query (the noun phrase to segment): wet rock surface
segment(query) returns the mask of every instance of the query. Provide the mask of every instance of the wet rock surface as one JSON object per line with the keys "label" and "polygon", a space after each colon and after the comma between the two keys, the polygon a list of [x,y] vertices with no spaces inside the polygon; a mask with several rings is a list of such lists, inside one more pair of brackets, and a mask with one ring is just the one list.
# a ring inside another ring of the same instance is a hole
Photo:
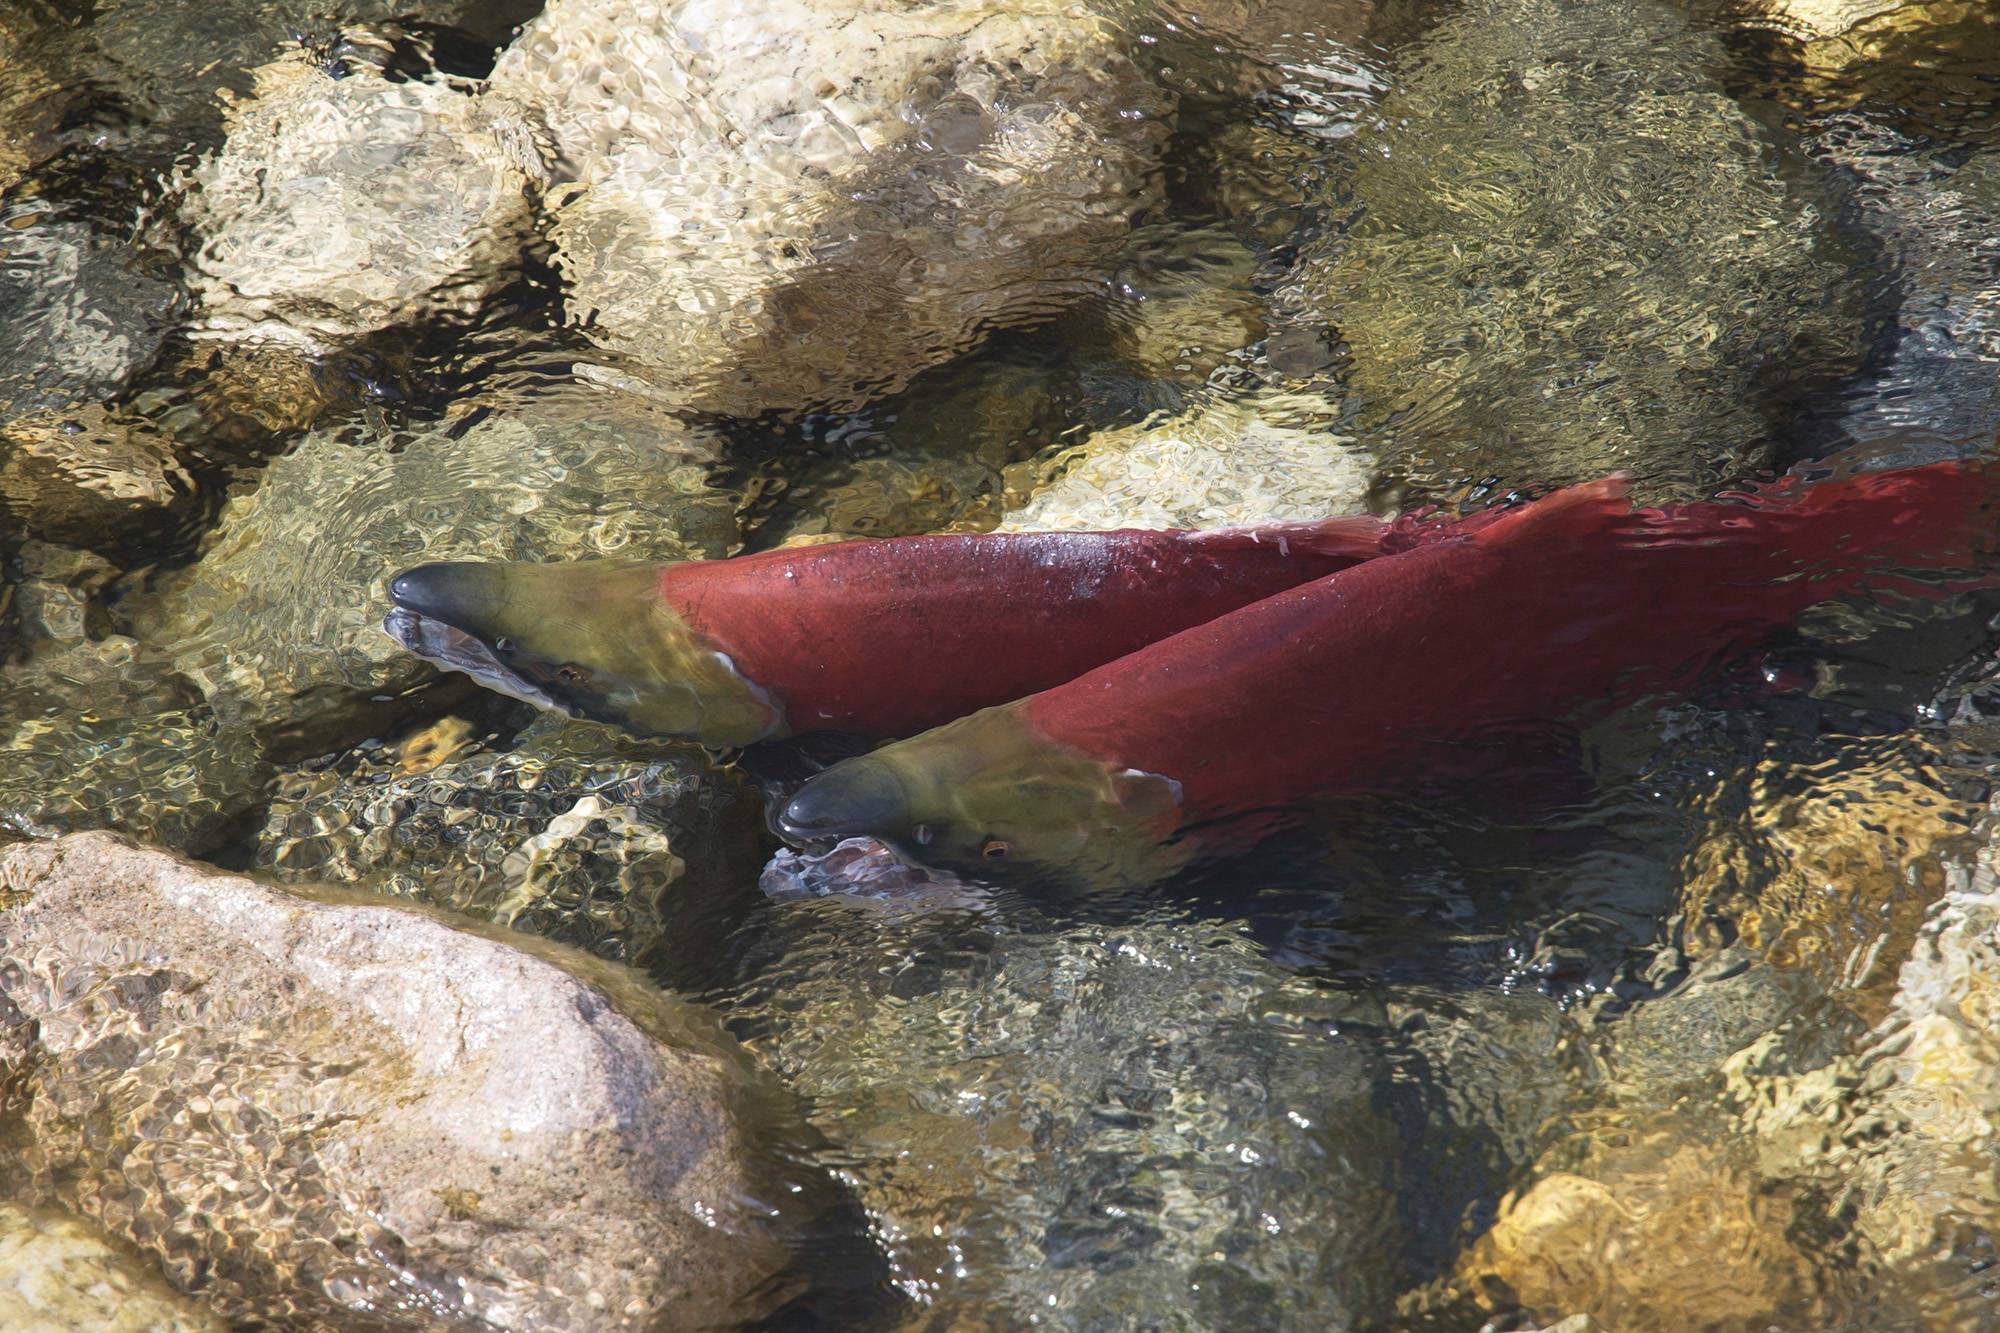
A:
{"label": "wet rock surface", "polygon": [[21,532],[40,538],[86,545],[125,535],[142,523],[155,522],[191,501],[196,487],[168,438],[92,403],[58,411],[32,414],[0,425],[0,512],[13,520]]}
{"label": "wet rock surface", "polygon": [[1868,312],[1829,212],[1838,206],[1706,72],[1720,61],[1714,39],[1665,6],[1538,0],[1484,0],[1435,24],[1408,53],[1353,166],[1353,224],[1309,248],[1280,297],[1296,327],[1344,341],[1357,408],[1386,470],[1433,484],[1495,476],[1510,484],[1578,481],[1635,465],[1643,489],[1702,494],[1769,459],[1775,417],[1862,363]]}
{"label": "wet rock surface", "polygon": [[100,234],[85,222],[67,219],[57,206],[29,195],[0,208],[8,226],[0,240],[0,419],[67,408],[111,396],[152,359],[179,310],[180,294],[157,271],[158,263],[128,237]]}
{"label": "wet rock surface", "polygon": [[701,936],[702,925],[739,893],[762,859],[760,804],[733,774],[722,773],[697,747],[636,741],[602,727],[546,715],[498,750],[467,740],[433,754],[435,728],[391,751],[357,752],[330,767],[291,772],[280,781],[258,844],[257,865],[289,881],[332,881],[454,909],[637,965],[696,954],[714,942]]}
{"label": "wet rock surface", "polygon": [[369,62],[297,51],[255,71],[253,87],[231,110],[225,146],[193,171],[178,219],[202,238],[192,271],[209,329],[304,338],[338,337],[475,306],[527,239],[530,186],[544,174],[539,149],[525,124],[478,103],[471,88],[442,79],[390,79]]}
{"label": "wet rock surface", "polygon": [[1848,392],[1855,405],[1842,424],[1862,441],[1885,439],[1907,446],[1910,439],[1949,442],[1991,438],[2000,422],[2000,214],[2000,151],[1938,157],[1913,155],[1909,137],[1860,113],[1827,117],[1810,142],[1816,156],[1851,173],[1857,181],[1861,218],[1897,259],[1902,280],[1893,351],[1874,377]]}
{"label": "wet rock surface", "polygon": [[[734,1007],[765,1031],[752,1043],[816,1107],[905,1293],[931,1306],[925,1327],[984,1320],[1078,1328],[1193,1321],[1201,1327],[1365,1328],[1389,1310],[1413,1224],[1399,1200],[1425,1192],[1403,1130],[1418,1122],[1389,1079],[1381,1037],[1386,1016],[1372,997],[1323,989],[1274,967],[1231,923],[1060,924],[1037,920],[1007,895],[978,902],[920,875],[900,886],[860,848],[819,867],[849,891],[788,866],[766,880],[833,894],[779,905],[765,934],[777,956]],[[1431,1134],[1448,1137],[1449,1110],[1434,1105]]]}
{"label": "wet rock surface", "polygon": [[72,1333],[85,1328],[105,1333],[218,1333],[227,1326],[211,1312],[173,1290],[143,1264],[79,1217],[51,1209],[28,1209],[0,1203],[0,1324],[17,1333]]}
{"label": "wet rock surface", "polygon": [[1202,528],[1285,520],[1303,520],[1362,511],[1374,469],[1370,457],[1334,428],[1329,404],[1312,396],[1272,394],[1239,399],[1207,398],[1182,417],[1160,416],[1129,427],[1110,429],[1038,460],[1032,471],[1042,482],[1023,506],[1006,515],[1001,529],[1021,531],[1131,527]]}
{"label": "wet rock surface", "polygon": [[995,7],[982,0],[938,0],[907,7],[843,0],[761,6],[558,0],[506,52],[493,73],[492,94],[538,112],[572,181],[553,197],[554,236],[572,318],[627,371],[663,383],[670,397],[731,414],[848,404],[897,389],[914,373],[971,347],[992,328],[1048,318],[1100,281],[1135,212],[1146,202],[1167,103],[1130,64],[1110,26],[1081,7],[1051,3]]}
{"label": "wet rock surface", "polygon": [[289,1326],[427,1327],[476,1320],[504,1327],[688,1327],[736,1317],[783,1295],[781,1229],[802,1207],[757,1135],[784,1129],[774,1100],[737,1049],[704,1014],[574,955],[474,933],[436,917],[354,898],[303,896],[136,848],[104,834],[0,851],[8,1096],[10,1194],[60,1203],[131,1243],[224,1314]]}
{"label": "wet rock surface", "polygon": [[250,732],[218,715],[196,684],[144,646],[123,636],[49,646],[25,665],[8,665],[0,679],[0,727],[4,727],[6,760],[0,767],[0,828],[13,835],[46,836],[76,830],[105,827],[196,854],[216,849],[258,803],[271,770]]}
{"label": "wet rock surface", "polygon": [[401,698],[435,680],[435,672],[380,632],[390,578],[411,565],[442,559],[676,558],[720,554],[735,537],[734,498],[709,484],[705,447],[675,422],[620,403],[614,395],[585,391],[514,415],[495,415],[410,438],[335,429],[315,433],[265,469],[254,490],[229,504],[196,565],[162,577],[157,588],[130,601],[127,611],[141,636],[160,645],[224,715],[257,729],[278,756],[305,757],[360,740],[394,714]]}
{"label": "wet rock surface", "polygon": [[[45,840],[7,853],[0,951],[54,962],[0,974],[16,1022],[0,1024],[0,1247],[62,1237],[45,1289],[143,1312],[128,1246],[232,1318],[298,1326],[535,1326],[752,1320],[811,1281],[844,1326],[1113,1328],[1983,1326],[1994,1201],[1985,892],[1963,875],[1965,812],[1988,761],[1800,737],[1905,734],[1929,689],[1839,711],[1731,697],[1714,737],[1644,709],[1577,743],[1545,790],[1471,793],[1472,814],[1342,814],[1273,855],[1122,901],[1061,904],[909,870],[876,843],[776,855],[727,757],[632,741],[472,696],[378,634],[384,581],[420,559],[707,556],[790,541],[950,529],[1238,523],[1432,499],[1460,504],[1629,464],[1657,494],[1705,490],[1800,439],[1859,438],[1884,460],[1918,461],[1995,420],[1989,17],[1956,0],[1597,0],[1184,7],[651,3],[317,8],[232,0],[195,10],[104,0],[85,13],[0,15],[6,273],[1,279],[0,441],[0,840]],[[794,1090],[863,1211],[789,1251],[792,1118],[700,1013],[565,952],[546,1006],[515,949],[424,914],[444,905],[622,960],[706,998]],[[611,1047],[549,1170],[520,1141],[435,1150],[445,1100],[493,1118]],[[73,871],[111,845],[57,837],[103,824],[296,884],[285,891],[198,869]],[[785,1204],[770,1231],[715,1233],[645,1172],[693,1144],[686,1189]],[[1664,759],[1620,788],[1618,744]],[[1477,817],[1507,801],[1534,809],[1511,831]],[[671,1104],[633,1113],[644,1067]],[[650,1036],[592,1045],[616,1019]],[[484,78],[509,24],[531,25]]]}

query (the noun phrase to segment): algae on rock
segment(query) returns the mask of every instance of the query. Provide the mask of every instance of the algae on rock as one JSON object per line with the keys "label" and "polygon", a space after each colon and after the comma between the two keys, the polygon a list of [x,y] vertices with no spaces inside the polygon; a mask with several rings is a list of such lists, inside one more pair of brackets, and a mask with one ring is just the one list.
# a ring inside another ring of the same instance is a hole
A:
{"label": "algae on rock", "polygon": [[1628,0],[1478,0],[1452,11],[1402,56],[1403,71],[1353,144],[1353,224],[1311,245],[1280,295],[1285,317],[1307,330],[1334,326],[1350,354],[1349,381],[1366,435],[1389,471],[1430,487],[1495,477],[1506,484],[1557,485],[1633,468],[1642,493],[1657,498],[1699,495],[1769,461],[1775,418],[1860,364],[1866,349],[1863,288],[1809,169],[1731,99],[1707,72],[1724,66],[1719,42],[1667,6]]}
{"label": "algae on rock", "polygon": [[754,985],[763,1001],[734,1007],[766,1033],[754,1042],[804,1098],[828,1112],[819,1126],[835,1144],[904,1292],[930,1304],[935,1327],[1030,1321],[1061,1328],[1175,1324],[1193,1314],[1204,1326],[1345,1328],[1368,1324],[1388,1307],[1405,1237],[1398,1206],[1403,1141],[1380,1102],[1381,1062],[1365,1035],[1344,1035],[1368,1006],[1288,976],[1231,929],[1164,925],[1015,930],[944,911],[890,915],[830,898],[783,905],[772,923],[784,953]]}
{"label": "algae on rock", "polygon": [[286,879],[337,882],[450,908],[641,966],[703,947],[687,937],[732,892],[743,892],[760,859],[756,797],[692,745],[637,740],[600,726],[544,715],[501,751],[470,746],[429,767],[353,755],[332,769],[291,772],[281,779],[259,842],[258,865]]}
{"label": "algae on rock", "polygon": [[279,758],[327,752],[371,734],[406,695],[436,679],[434,668],[405,652],[380,631],[388,581],[403,568],[437,559],[671,558],[722,554],[736,538],[734,496],[710,485],[705,448],[678,424],[622,402],[613,394],[584,389],[579,398],[476,419],[459,431],[436,431],[410,439],[318,431],[264,470],[254,490],[230,503],[196,564],[170,574],[126,608],[141,637],[160,646],[202,688],[217,714],[255,727]]}

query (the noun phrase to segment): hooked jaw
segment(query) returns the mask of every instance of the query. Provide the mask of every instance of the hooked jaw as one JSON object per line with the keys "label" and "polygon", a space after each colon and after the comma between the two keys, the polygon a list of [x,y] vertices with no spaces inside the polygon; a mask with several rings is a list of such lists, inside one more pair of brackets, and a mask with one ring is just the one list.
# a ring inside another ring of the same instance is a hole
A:
{"label": "hooked jaw", "polygon": [[870,756],[864,756],[834,766],[807,782],[780,813],[778,823],[785,836],[804,842],[831,841],[864,834],[889,842],[898,842],[911,827],[911,800],[892,766]]}
{"label": "hooked jaw", "polygon": [[687,625],[661,595],[661,566],[629,562],[556,563],[442,562],[417,566],[394,577],[389,588],[394,607],[383,622],[384,631],[410,651],[463,673],[493,690],[550,709],[646,734],[690,737],[712,745],[744,745],[782,732],[783,715],[768,693],[740,674],[729,657]]}

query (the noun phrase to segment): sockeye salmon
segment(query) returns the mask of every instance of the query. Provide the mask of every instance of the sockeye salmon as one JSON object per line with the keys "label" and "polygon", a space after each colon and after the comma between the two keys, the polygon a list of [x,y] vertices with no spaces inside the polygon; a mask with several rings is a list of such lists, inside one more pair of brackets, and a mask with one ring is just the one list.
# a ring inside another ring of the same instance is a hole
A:
{"label": "sockeye salmon", "polygon": [[875,738],[903,736],[1060,683],[1160,639],[1278,592],[1443,534],[1445,525],[1413,517],[1391,521],[1362,517],[1220,530],[915,536],[778,550],[736,559],[655,565],[617,562],[428,564],[394,578],[385,629],[408,649],[518,698],[638,732],[733,746],[810,731],[845,731]]}
{"label": "sockeye salmon", "polygon": [[1708,503],[1633,511],[1616,480],[1578,486],[1303,585],[1183,631],[1056,687],[833,766],[804,784],[779,818],[788,835],[805,841],[870,834],[918,860],[978,874],[1024,870],[1089,886],[1141,882],[1176,870],[1233,821],[1241,828],[1317,793],[1378,790],[1416,777],[1457,738],[1494,723],[1581,720],[1658,690],[1683,687],[1721,654],[1878,574],[1974,567],[1993,547],[1995,489],[1990,465],[1953,462],[1803,484],[1796,478]]}

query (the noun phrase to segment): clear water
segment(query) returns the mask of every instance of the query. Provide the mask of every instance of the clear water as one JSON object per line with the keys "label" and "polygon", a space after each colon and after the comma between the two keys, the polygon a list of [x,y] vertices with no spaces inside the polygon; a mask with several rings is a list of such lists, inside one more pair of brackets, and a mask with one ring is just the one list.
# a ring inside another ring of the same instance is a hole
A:
{"label": "clear water", "polygon": [[[1983,4],[1909,3],[1846,40],[1807,40],[1724,0],[1416,0],[1120,5],[1109,15],[1150,105],[1174,104],[1148,206],[1060,317],[1002,329],[851,410],[722,414],[640,396],[608,414],[577,377],[628,372],[625,353],[568,320],[551,242],[531,229],[439,309],[306,357],[202,337],[200,245],[175,222],[191,168],[223,139],[222,106],[292,33],[322,59],[478,78],[518,13],[449,5],[325,12],[244,0],[217,7],[11,5],[0,18],[0,104],[16,129],[0,153],[0,491],[10,523],[0,827],[22,836],[106,822],[229,865],[349,880],[490,915],[630,961],[712,1006],[792,1087],[855,1205],[837,1237],[802,1242],[796,1325],[963,1327],[1525,1327],[1584,1312],[1611,1328],[1991,1326],[1992,1171],[1935,1146],[1947,1117],[1877,1096],[1913,1026],[1897,980],[1932,903],[1965,887],[1996,761],[1993,602],[1851,607],[1816,617],[1690,699],[1635,706],[1581,737],[1550,737],[1540,786],[1334,806],[1251,854],[1145,892],[1071,902],[898,877],[875,862],[802,874],[759,826],[749,778],[720,759],[533,721],[514,705],[430,680],[369,628],[381,577],[426,554],[715,556],[800,539],[1161,517],[1186,522],[1436,503],[1455,508],[1626,468],[1647,498],[1683,498],[1843,449],[1907,463],[1987,448],[2000,421],[2000,30]],[[34,530],[23,518],[56,483],[18,463],[34,440],[83,431],[168,502],[72,506]],[[1814,1090],[1828,1148],[1806,1154],[1782,1107]]]}

